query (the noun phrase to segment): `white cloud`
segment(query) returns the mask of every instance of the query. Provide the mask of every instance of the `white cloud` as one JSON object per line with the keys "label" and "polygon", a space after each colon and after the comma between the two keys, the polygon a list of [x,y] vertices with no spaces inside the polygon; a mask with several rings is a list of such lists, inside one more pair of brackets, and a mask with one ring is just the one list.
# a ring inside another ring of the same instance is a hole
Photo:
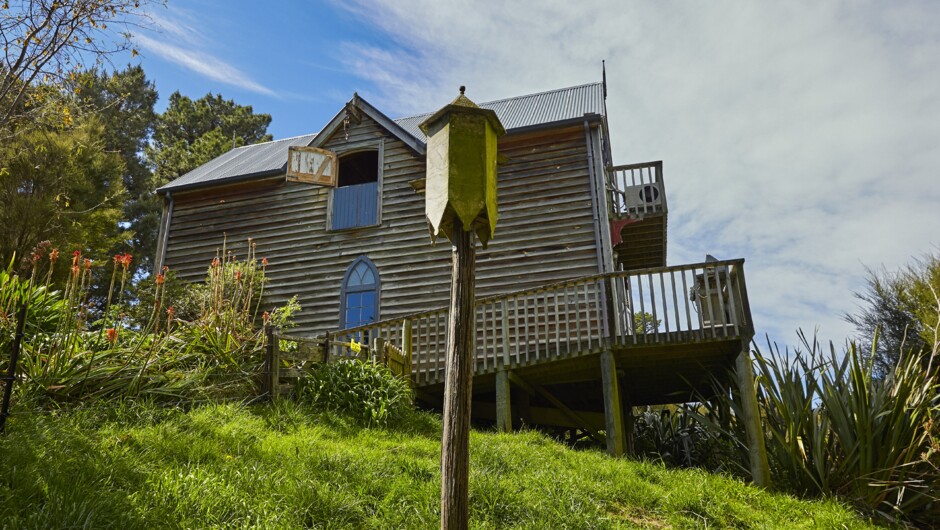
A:
{"label": "white cloud", "polygon": [[864,265],[894,268],[940,244],[940,148],[940,25],[940,4],[927,2],[765,3],[715,2],[487,2],[471,6],[426,0],[341,4],[391,37],[397,47],[383,51],[356,42],[341,48],[360,75],[376,83],[377,97],[392,115],[431,110],[450,100],[459,84],[467,84],[469,97],[482,101],[600,80],[600,59],[607,58],[609,97],[607,101],[615,163],[663,159],[670,198],[670,263],[698,261],[708,252],[725,258],[746,257],[750,292],[758,328],[784,341],[794,342],[793,329],[820,326],[821,336],[840,341],[853,331],[840,317],[856,308],[851,292],[863,288]]}
{"label": "white cloud", "polygon": [[[249,75],[205,50],[207,43],[203,34],[189,12],[181,9],[168,8],[166,13],[152,11],[147,14],[157,29],[158,34],[154,36],[139,34],[135,35],[135,40],[145,49],[168,61],[212,80],[253,92],[269,96],[279,97],[273,90],[253,80]],[[172,37],[172,41],[180,44],[170,44],[168,36]]]}

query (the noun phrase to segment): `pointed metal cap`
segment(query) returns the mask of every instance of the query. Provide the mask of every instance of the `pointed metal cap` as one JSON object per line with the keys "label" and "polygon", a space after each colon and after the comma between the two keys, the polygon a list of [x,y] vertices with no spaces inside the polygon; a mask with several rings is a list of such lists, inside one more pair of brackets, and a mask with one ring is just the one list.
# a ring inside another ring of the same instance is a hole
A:
{"label": "pointed metal cap", "polygon": [[504,135],[506,131],[493,110],[481,108],[464,95],[466,88],[465,86],[460,86],[460,94],[450,103],[440,109],[417,126],[425,135],[429,135],[429,131],[434,124],[450,113],[472,113],[484,115],[490,123],[498,136]]}

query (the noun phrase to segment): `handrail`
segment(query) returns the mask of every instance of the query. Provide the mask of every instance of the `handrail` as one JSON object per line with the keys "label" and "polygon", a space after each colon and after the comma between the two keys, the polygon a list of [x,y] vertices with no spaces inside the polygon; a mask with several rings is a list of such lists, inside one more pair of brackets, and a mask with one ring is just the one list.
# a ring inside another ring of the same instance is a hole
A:
{"label": "handrail", "polygon": [[641,218],[648,214],[663,214],[667,212],[665,188],[663,178],[662,161],[641,163],[606,167],[605,182],[607,192],[608,210],[612,220],[616,220],[628,218]]}
{"label": "handrail", "polygon": [[[532,288],[481,298],[476,301],[476,373],[486,373],[505,367],[536,363],[549,359],[582,355],[620,347],[742,338],[754,334],[743,272],[743,258],[591,275],[560,281]],[[439,308],[332,332],[332,359],[353,356],[341,346],[352,341],[367,344],[379,338],[412,354],[412,378],[419,384],[434,384],[443,382],[448,308]]]}

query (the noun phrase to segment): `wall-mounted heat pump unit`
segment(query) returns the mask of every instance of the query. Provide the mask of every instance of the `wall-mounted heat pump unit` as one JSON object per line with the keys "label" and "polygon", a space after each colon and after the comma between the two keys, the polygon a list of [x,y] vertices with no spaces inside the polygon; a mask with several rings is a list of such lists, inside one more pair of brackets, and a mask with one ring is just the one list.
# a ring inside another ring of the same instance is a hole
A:
{"label": "wall-mounted heat pump unit", "polygon": [[630,186],[625,189],[624,194],[627,208],[631,210],[648,210],[662,205],[662,197],[661,190],[657,184],[651,183],[633,186]]}

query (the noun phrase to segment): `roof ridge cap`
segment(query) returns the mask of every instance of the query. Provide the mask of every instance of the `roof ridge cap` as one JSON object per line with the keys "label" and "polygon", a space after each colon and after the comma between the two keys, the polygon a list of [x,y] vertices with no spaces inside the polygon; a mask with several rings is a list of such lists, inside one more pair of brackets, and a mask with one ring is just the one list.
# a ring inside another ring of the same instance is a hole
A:
{"label": "roof ridge cap", "polygon": [[[543,95],[580,88],[595,85],[601,85],[601,82],[591,82],[581,84],[538,92],[494,100],[479,103],[478,106],[488,105],[496,103],[500,103],[505,101],[514,100],[530,97]],[[397,122],[430,115],[434,112],[427,112],[413,115],[400,117],[393,120]]]}
{"label": "roof ridge cap", "polygon": [[307,136],[315,136],[319,134],[319,131],[314,133],[309,133],[292,136],[278,139],[274,139],[262,142],[235,147],[233,150],[246,148],[278,142],[292,140],[300,138]]}

